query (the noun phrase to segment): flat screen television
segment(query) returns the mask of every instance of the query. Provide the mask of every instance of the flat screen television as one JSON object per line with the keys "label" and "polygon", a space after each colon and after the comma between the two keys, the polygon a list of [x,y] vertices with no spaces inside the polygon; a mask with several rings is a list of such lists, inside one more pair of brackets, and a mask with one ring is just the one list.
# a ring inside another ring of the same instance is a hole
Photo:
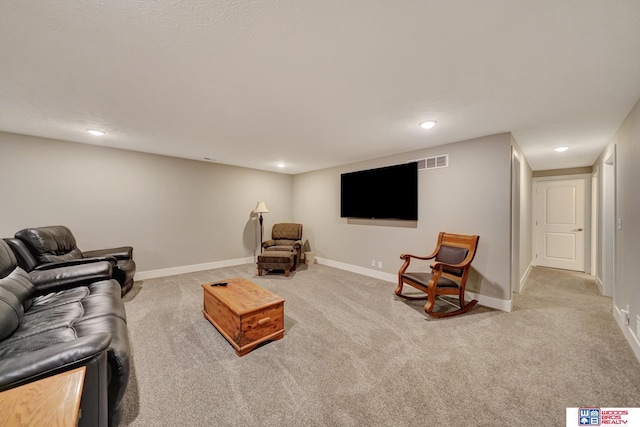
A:
{"label": "flat screen television", "polygon": [[409,163],[341,174],[341,217],[347,218],[418,220],[418,165],[416,161]]}

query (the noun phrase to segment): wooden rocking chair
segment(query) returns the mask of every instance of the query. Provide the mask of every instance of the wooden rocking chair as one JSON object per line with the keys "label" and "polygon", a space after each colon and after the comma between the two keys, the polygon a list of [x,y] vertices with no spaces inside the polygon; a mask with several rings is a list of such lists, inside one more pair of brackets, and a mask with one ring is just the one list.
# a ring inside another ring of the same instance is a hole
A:
{"label": "wooden rocking chair", "polygon": [[[436,248],[432,254],[424,257],[408,254],[403,254],[399,257],[405,261],[398,273],[398,285],[395,291],[396,295],[410,300],[425,299],[424,295],[416,297],[402,294],[403,284],[409,285],[427,294],[427,301],[424,307],[426,313],[434,317],[447,317],[465,313],[476,305],[477,299],[465,304],[465,292],[466,282],[471,263],[474,258],[478,244],[479,236],[473,235],[462,235],[440,232]],[[434,311],[435,298],[443,295],[455,295],[459,297],[460,306],[458,310],[446,312]],[[431,266],[431,272],[406,272],[412,259],[425,260],[436,259]]]}

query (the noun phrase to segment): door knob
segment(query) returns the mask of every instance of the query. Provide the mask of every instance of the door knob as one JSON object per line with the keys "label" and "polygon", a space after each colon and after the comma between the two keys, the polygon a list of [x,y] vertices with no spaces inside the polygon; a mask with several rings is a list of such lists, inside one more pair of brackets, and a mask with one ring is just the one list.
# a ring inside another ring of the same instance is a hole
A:
{"label": "door knob", "polygon": [[583,231],[583,228],[579,228],[578,231]]}

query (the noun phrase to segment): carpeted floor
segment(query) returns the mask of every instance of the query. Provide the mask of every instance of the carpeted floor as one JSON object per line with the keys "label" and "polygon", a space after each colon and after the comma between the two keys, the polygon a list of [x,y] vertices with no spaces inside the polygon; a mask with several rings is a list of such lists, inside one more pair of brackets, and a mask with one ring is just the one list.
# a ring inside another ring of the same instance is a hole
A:
{"label": "carpeted floor", "polygon": [[[516,297],[512,314],[477,306],[468,314],[447,319],[433,320],[422,311],[423,301],[405,302],[393,295],[394,284],[320,265],[303,267],[286,279],[281,273],[257,277],[253,264],[137,282],[125,298],[133,357],[133,370],[126,396],[122,426],[455,426],[564,426],[566,406],[640,407],[640,365],[611,315],[612,299],[601,297],[590,275],[535,267],[522,293]],[[285,298],[285,336],[282,340],[267,343],[241,358],[202,314],[202,282],[242,276]]]}

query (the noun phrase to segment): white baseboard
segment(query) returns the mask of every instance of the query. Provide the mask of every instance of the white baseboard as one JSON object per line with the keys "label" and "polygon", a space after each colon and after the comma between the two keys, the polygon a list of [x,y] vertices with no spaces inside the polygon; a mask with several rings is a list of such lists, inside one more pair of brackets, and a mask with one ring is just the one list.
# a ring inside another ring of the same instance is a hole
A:
{"label": "white baseboard", "polygon": [[631,319],[629,326],[625,322],[626,316],[618,307],[614,305],[613,308],[613,316],[616,320],[618,324],[634,353],[639,362],[640,360],[640,341],[637,335],[633,331],[632,326],[636,323]]}
{"label": "white baseboard", "polygon": [[467,300],[477,299],[479,304],[484,306],[502,311],[508,312],[512,312],[512,300],[503,300],[492,297],[487,296],[480,294],[468,292],[465,292],[465,296]]}
{"label": "white baseboard", "polygon": [[191,265],[152,270],[137,272],[134,277],[134,280],[142,280],[188,273],[226,267],[256,262],[255,261],[254,257],[246,257],[235,259],[227,260]]}
{"label": "white baseboard", "polygon": [[534,263],[530,263],[527,269],[524,274],[520,280],[519,288],[520,292],[522,292],[526,283],[527,280],[531,272],[534,265],[532,264]]}
{"label": "white baseboard", "polygon": [[383,272],[362,267],[352,265],[344,263],[323,258],[316,257],[318,264],[326,265],[332,267],[343,270],[367,276],[376,278],[390,282],[397,283],[397,275]]}
{"label": "white baseboard", "polygon": [[[397,275],[378,271],[331,260],[324,258],[316,257],[318,264],[320,264],[355,273],[384,280],[393,283],[397,283]],[[502,300],[495,298],[469,292],[465,292],[465,295],[468,300],[477,299],[479,304],[488,307],[503,311],[510,312],[512,311],[512,300]]]}
{"label": "white baseboard", "polygon": [[599,277],[595,276],[596,283],[598,288],[601,295],[604,295],[604,285],[602,281]]}
{"label": "white baseboard", "polygon": [[[235,259],[227,260],[191,265],[136,272],[134,280],[143,280],[201,271],[256,262],[253,257],[246,257]],[[315,257],[317,263],[331,267],[382,280],[392,283],[397,283],[397,275],[374,270],[366,268],[331,260],[325,258]],[[495,298],[469,292],[465,292],[468,300],[477,299],[479,304],[485,306],[499,310],[509,312],[512,310],[512,300],[502,300]]]}

